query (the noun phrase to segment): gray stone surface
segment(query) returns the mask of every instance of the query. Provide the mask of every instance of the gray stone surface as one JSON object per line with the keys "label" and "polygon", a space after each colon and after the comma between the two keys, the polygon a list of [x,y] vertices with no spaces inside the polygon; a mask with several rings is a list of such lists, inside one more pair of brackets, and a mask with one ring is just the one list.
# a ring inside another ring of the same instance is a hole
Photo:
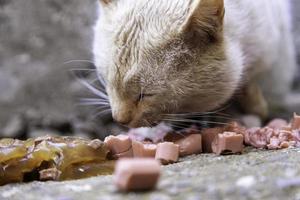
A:
{"label": "gray stone surface", "polygon": [[236,199],[240,200],[257,199],[270,199],[274,200],[291,199],[300,199],[300,149],[288,149],[277,151],[272,151],[247,149],[243,155],[219,156],[211,154],[204,154],[196,156],[190,156],[178,163],[164,167],[161,179],[156,190],[150,192],[134,193],[119,193],[113,185],[113,176],[103,176],[74,181],[60,182],[48,182],[44,183],[38,182],[10,185],[0,187],[0,199],[7,200],[70,200],[79,200],[83,199],[96,200],[121,200],[125,199],[142,200],[161,200],[178,199],[193,200],[208,199],[212,200],[225,199]]}
{"label": "gray stone surface", "polygon": [[[75,68],[91,68],[92,54],[92,50],[93,27],[96,17],[96,10],[98,1],[94,0],[80,1],[82,0],[68,0],[64,1],[56,0],[41,0],[37,1],[33,0],[0,0],[0,110],[0,138],[2,127],[13,122],[16,116],[28,113],[34,113],[34,117],[42,121],[48,120],[51,123],[60,119],[72,124],[78,118],[91,121],[97,119],[93,117],[94,107],[86,107],[78,105],[80,97],[87,97],[92,96],[84,86],[80,84],[71,71]],[[29,119],[29,126],[31,126],[31,119]],[[16,138],[17,134],[11,136]],[[95,75],[95,71],[90,73]]]}
{"label": "gray stone surface", "polygon": [[85,67],[89,65],[88,63],[71,63],[67,65],[63,63],[72,60],[85,59],[90,60],[92,56],[91,51],[92,27],[94,23],[96,2],[92,0],[85,1],[75,0],[68,0],[64,1],[54,0],[42,0],[38,1],[32,0],[16,0],[6,1],[0,0],[0,7],[0,94],[0,126],[9,119],[10,116],[28,109],[35,109],[42,113],[53,113],[57,115],[72,115],[77,108],[75,104],[79,86],[74,85],[75,80],[69,70],[76,66],[81,66]]}

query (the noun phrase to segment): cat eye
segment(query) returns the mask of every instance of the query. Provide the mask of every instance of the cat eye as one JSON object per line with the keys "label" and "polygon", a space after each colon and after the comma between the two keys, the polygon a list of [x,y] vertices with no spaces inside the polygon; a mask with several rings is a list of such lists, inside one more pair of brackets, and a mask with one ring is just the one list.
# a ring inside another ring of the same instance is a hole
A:
{"label": "cat eye", "polygon": [[154,94],[141,93],[138,98],[138,100],[139,102],[146,98],[154,96]]}

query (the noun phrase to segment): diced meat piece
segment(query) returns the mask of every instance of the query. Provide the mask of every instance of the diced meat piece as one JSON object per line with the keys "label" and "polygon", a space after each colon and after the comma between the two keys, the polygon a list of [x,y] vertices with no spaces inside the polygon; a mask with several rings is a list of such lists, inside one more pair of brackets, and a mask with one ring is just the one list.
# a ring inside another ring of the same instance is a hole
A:
{"label": "diced meat piece", "polygon": [[134,141],[132,142],[133,156],[136,157],[150,157],[154,158],[156,153],[157,145],[155,144],[148,143],[144,143],[136,141]]}
{"label": "diced meat piece", "polygon": [[133,157],[133,150],[131,147],[129,150],[121,153],[115,154],[111,154],[111,157],[114,159],[126,158],[130,158]]}
{"label": "diced meat piece", "polygon": [[134,191],[147,190],[154,189],[159,179],[160,175],[160,165],[158,161],[154,159],[148,158],[136,158],[132,159],[121,159],[116,163],[115,172],[114,182],[118,189],[122,191]]}
{"label": "diced meat piece", "polygon": [[118,135],[116,136],[109,136],[105,138],[104,142],[106,146],[110,151],[112,155],[118,154],[126,152],[130,150],[132,146],[132,142],[128,135]]}
{"label": "diced meat piece", "polygon": [[242,134],[238,134],[234,132],[225,132],[223,133],[218,135],[214,140],[212,144],[212,148],[213,152],[219,155],[224,154],[229,154],[242,153],[244,147],[243,145],[243,141],[244,139]]}
{"label": "diced meat piece", "polygon": [[219,128],[211,128],[205,129],[201,131],[202,139],[202,149],[204,153],[212,153],[212,143],[215,138],[218,134],[223,132],[223,128],[217,127]]}
{"label": "diced meat piece", "polygon": [[168,164],[173,163],[178,161],[179,153],[179,145],[175,144],[171,142],[162,142],[164,143],[160,143],[157,145],[156,156],[155,154],[155,159],[160,160],[161,163],[165,165]]}
{"label": "diced meat piece", "polygon": [[188,135],[185,137],[176,141],[174,143],[179,145],[179,152],[180,156],[184,156],[201,153],[202,151],[202,136],[199,134],[190,134],[192,135]]}

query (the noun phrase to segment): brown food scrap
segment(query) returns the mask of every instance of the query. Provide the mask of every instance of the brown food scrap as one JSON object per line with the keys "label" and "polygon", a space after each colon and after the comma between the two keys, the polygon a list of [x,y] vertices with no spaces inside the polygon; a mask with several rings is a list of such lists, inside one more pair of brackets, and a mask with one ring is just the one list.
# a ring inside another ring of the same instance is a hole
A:
{"label": "brown food scrap", "polygon": [[122,159],[118,160],[116,164],[114,182],[118,189],[122,191],[130,191],[149,190],[155,188],[156,185],[160,176],[160,165],[158,161],[154,159],[148,158],[136,158],[132,159]]}
{"label": "brown food scrap", "polygon": [[132,142],[133,156],[136,157],[150,157],[154,158],[156,153],[157,145],[155,144],[148,143],[144,143],[136,141],[134,141]]}
{"label": "brown food scrap", "polygon": [[293,118],[293,119],[291,123],[291,126],[292,130],[300,129],[300,115],[297,115],[295,112]]}
{"label": "brown food scrap", "polygon": [[287,121],[283,119],[277,118],[278,119],[274,119],[267,124],[267,127],[274,129],[282,129],[288,127],[288,123]]}
{"label": "brown food scrap", "polygon": [[55,168],[48,168],[50,169],[46,169],[39,171],[40,176],[40,180],[45,181],[51,180],[55,181],[59,180],[61,173],[62,172]]}
{"label": "brown food scrap", "polygon": [[289,148],[290,147],[290,143],[286,141],[285,141],[281,143],[280,146],[281,149],[285,148]]}
{"label": "brown food scrap", "polygon": [[132,146],[132,142],[128,135],[118,135],[116,136],[109,136],[105,138],[104,143],[106,146],[110,151],[113,155],[122,153],[126,152],[130,150]]}
{"label": "brown food scrap", "polygon": [[223,128],[217,127],[219,128],[211,128],[205,129],[201,131],[202,139],[202,149],[204,153],[212,153],[212,143],[215,138],[218,134],[223,132]]}
{"label": "brown food scrap", "polygon": [[221,134],[220,134],[215,138],[212,144],[212,146],[213,152],[219,155],[224,154],[229,154],[242,153],[244,147],[243,144],[243,135],[235,133],[236,132],[225,132]]}
{"label": "brown food scrap", "polygon": [[166,165],[167,164],[173,163],[178,161],[179,153],[179,145],[175,144],[171,142],[162,142],[164,143],[160,143],[157,145],[156,156],[155,154],[155,159],[160,160],[162,164]]}

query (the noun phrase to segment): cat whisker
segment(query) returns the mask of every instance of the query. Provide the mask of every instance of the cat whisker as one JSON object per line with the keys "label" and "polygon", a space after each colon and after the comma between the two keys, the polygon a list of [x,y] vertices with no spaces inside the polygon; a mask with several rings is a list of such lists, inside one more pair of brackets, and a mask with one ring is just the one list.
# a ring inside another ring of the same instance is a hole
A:
{"label": "cat whisker", "polygon": [[104,88],[106,88],[107,83],[106,82],[102,75],[98,74],[98,79],[100,83],[100,85]]}
{"label": "cat whisker", "polygon": [[153,127],[150,122],[146,119],[142,120],[145,122],[148,127],[152,128]]}
{"label": "cat whisker", "polygon": [[101,102],[82,102],[77,105],[86,106],[101,105],[109,107],[109,104]]}
{"label": "cat whisker", "polygon": [[105,109],[110,109],[112,108],[108,105],[106,106],[97,106],[95,109],[95,111],[101,111]]}
{"label": "cat whisker", "polygon": [[111,109],[104,109],[106,110],[102,110],[99,112],[95,113],[92,117],[93,118],[101,117],[108,114],[111,114]]}
{"label": "cat whisker", "polygon": [[220,119],[221,121],[221,119],[225,120],[238,121],[236,118],[222,116],[214,115],[197,115],[191,114],[188,114],[184,115],[163,115],[170,118],[171,120],[172,118],[179,119],[177,118],[186,119],[193,118],[197,119],[210,118]]}
{"label": "cat whisker", "polygon": [[106,93],[105,93],[99,89],[95,87],[89,83],[85,80],[81,79],[78,80],[93,93],[98,96],[104,99],[108,99],[108,97]]}
{"label": "cat whisker", "polygon": [[173,134],[183,136],[181,137],[186,138],[188,136],[177,131],[176,131],[171,134]]}
{"label": "cat whisker", "polygon": [[[92,80],[91,83],[86,80],[85,79],[82,74],[79,74],[75,72],[85,71],[90,72],[94,72],[97,70],[95,69],[75,69],[77,68],[73,69],[70,71],[74,72],[75,77],[86,87],[96,95],[101,97],[105,99],[108,99],[106,91],[105,92],[106,85],[105,81],[102,76],[98,75],[97,78]],[[99,81],[99,86],[100,84],[101,89],[93,85],[96,81]]]}
{"label": "cat whisker", "polygon": [[83,71],[94,72],[97,70],[95,69],[81,68],[73,68],[69,70],[72,71]]}
{"label": "cat whisker", "polygon": [[171,122],[173,123],[169,123],[171,127],[175,130],[176,128],[180,130],[182,129],[186,129],[190,127],[190,124],[183,123],[177,122]]}
{"label": "cat whisker", "polygon": [[80,101],[83,102],[104,102],[109,104],[109,101],[106,99],[91,98],[81,98]]}
{"label": "cat whisker", "polygon": [[63,63],[64,65],[77,62],[85,63],[89,63],[94,65],[94,62],[90,60],[71,60],[67,61]]}
{"label": "cat whisker", "polygon": [[177,113],[163,114],[166,116],[209,116],[213,115],[226,116],[230,117],[230,115],[229,114],[217,112],[212,111],[210,112],[195,112],[181,113]]}
{"label": "cat whisker", "polygon": [[199,121],[201,120],[184,119],[173,119],[165,118],[162,120],[172,122],[187,122],[199,124],[211,124],[224,125],[228,125],[228,123],[219,122],[204,120]]}

